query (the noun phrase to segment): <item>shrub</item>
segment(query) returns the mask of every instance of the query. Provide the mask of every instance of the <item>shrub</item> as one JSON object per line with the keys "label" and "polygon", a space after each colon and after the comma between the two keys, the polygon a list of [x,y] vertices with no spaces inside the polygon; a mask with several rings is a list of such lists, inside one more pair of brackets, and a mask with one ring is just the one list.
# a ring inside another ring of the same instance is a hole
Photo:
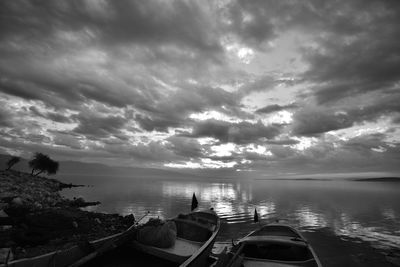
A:
{"label": "shrub", "polygon": [[59,163],[49,158],[48,156],[41,153],[35,153],[33,159],[29,161],[29,165],[32,169],[31,175],[36,176],[37,176],[42,173],[45,172],[49,175],[54,174],[58,171]]}

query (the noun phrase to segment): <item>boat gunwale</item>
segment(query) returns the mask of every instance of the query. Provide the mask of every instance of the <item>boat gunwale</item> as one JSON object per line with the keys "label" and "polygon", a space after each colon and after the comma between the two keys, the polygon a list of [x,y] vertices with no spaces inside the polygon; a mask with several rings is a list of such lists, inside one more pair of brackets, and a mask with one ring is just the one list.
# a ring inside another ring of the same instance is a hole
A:
{"label": "boat gunwale", "polygon": [[303,261],[287,261],[281,260],[265,259],[257,258],[247,257],[243,257],[244,260],[258,261],[265,262],[273,262],[285,264],[299,264],[306,263],[314,261],[316,261],[315,258],[311,258]]}
{"label": "boat gunwale", "polygon": [[[247,237],[247,238],[241,241],[240,242],[240,243],[255,244],[261,244],[261,243],[265,244],[269,243],[284,244],[289,244],[294,246],[303,247],[309,247],[309,246],[307,242],[308,241],[302,240],[297,241],[288,239],[284,240],[277,238],[257,238]],[[274,237],[276,236],[272,236],[270,237]]]}
{"label": "boat gunwale", "polygon": [[217,219],[215,228],[212,235],[210,237],[199,249],[199,250],[181,264],[180,267],[184,267],[188,266],[200,256],[202,255],[202,254],[207,248],[208,247],[214,243],[217,235],[218,235],[220,228],[220,219],[218,215],[217,215],[215,211],[212,213],[211,212],[199,211],[200,214],[202,212],[208,214],[213,214],[216,218]]}

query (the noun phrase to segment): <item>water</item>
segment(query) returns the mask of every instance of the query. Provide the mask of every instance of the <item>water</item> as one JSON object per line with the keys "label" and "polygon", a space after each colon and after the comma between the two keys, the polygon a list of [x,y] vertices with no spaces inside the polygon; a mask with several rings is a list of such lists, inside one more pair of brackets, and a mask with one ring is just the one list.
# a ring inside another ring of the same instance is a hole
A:
{"label": "water", "polygon": [[94,211],[127,215],[132,213],[138,218],[150,211],[151,215],[166,218],[190,211],[192,194],[196,193],[200,207],[208,208],[212,206],[224,221],[219,235],[218,240],[223,241],[240,238],[256,227],[253,221],[254,210],[256,207],[262,223],[272,222],[278,219],[284,219],[302,231],[316,231],[322,228],[326,229],[343,238],[357,238],[371,243],[374,247],[388,249],[400,247],[400,183],[380,182],[360,182],[341,180],[223,180],[216,181],[200,180],[142,179],[123,177],[62,176],[61,180],[68,182],[93,185],[92,187],[82,187],[62,191],[66,197],[82,197],[89,201],[100,201],[102,205],[87,208]]}

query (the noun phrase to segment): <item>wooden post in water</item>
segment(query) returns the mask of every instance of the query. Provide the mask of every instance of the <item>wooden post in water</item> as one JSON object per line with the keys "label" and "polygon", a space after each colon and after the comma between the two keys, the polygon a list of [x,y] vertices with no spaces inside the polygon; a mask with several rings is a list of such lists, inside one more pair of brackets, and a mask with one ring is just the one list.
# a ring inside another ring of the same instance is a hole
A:
{"label": "wooden post in water", "polygon": [[195,195],[195,193],[193,193],[191,205],[191,211],[192,211],[198,207],[198,203],[197,199]]}
{"label": "wooden post in water", "polygon": [[253,220],[255,223],[258,222],[260,224],[259,218],[256,208],[255,208]]}

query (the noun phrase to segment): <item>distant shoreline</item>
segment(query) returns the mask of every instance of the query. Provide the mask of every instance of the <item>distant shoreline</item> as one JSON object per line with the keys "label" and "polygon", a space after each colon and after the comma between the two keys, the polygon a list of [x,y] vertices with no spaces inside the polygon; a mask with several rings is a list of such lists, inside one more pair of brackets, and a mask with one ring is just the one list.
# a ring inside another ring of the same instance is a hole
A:
{"label": "distant shoreline", "polygon": [[258,178],[254,180],[265,180],[286,181],[334,181],[336,180],[341,181],[345,181],[366,182],[400,182],[400,177],[377,177],[373,178],[346,178],[342,179],[342,178],[337,179],[327,178]]}
{"label": "distant shoreline", "polygon": [[334,179],[326,178],[327,179],[321,178],[257,178],[253,180],[273,180],[290,181],[330,181]]}
{"label": "distant shoreline", "polygon": [[379,177],[377,178],[355,178],[351,179],[352,181],[363,182],[400,182],[400,177]]}

